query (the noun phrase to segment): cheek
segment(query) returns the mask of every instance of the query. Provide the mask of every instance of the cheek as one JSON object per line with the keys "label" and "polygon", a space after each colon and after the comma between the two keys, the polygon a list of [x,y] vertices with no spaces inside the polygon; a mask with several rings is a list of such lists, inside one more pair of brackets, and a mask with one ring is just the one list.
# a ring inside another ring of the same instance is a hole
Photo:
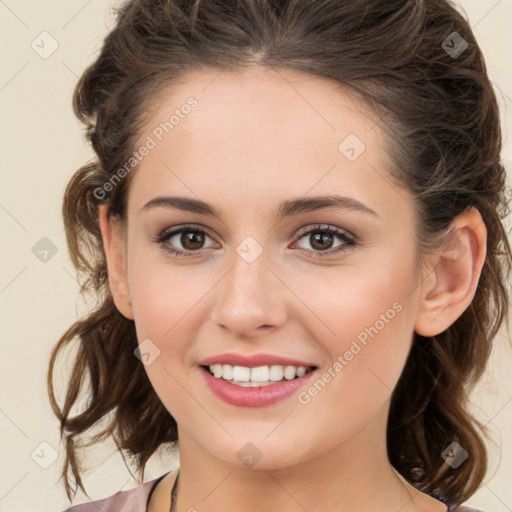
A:
{"label": "cheek", "polygon": [[411,333],[412,329],[408,308],[397,301],[389,303],[385,300],[377,305],[374,301],[364,303],[361,309],[353,302],[346,302],[346,309],[339,314],[337,322],[333,327],[337,335],[320,341],[329,352],[331,362],[327,368],[322,368],[318,378],[311,386],[298,396],[299,402],[305,406],[303,414],[310,418],[325,418],[326,439],[345,439],[365,428],[379,413],[388,402],[403,370],[411,344],[412,337]]}
{"label": "cheek", "polygon": [[398,260],[394,254],[386,258],[383,254],[369,263],[335,267],[330,272],[320,269],[301,274],[300,278],[295,277],[294,291],[298,297],[302,298],[311,312],[312,324],[318,334],[323,327],[326,335],[334,339],[343,339],[354,338],[376,323],[379,331],[392,331],[396,326],[397,310],[409,305],[414,279],[414,269],[412,258]]}
{"label": "cheek", "polygon": [[188,395],[184,393],[182,385],[187,376],[183,373],[188,340],[192,339],[193,333],[186,330],[193,328],[194,308],[206,292],[205,286],[194,273],[178,267],[173,269],[163,261],[161,256],[159,261],[153,260],[150,264],[144,254],[134,252],[132,256],[128,272],[129,284],[136,330],[141,352],[144,353],[144,347],[151,355],[150,364],[145,364],[145,370],[153,387],[166,409],[173,412],[174,418],[178,421],[182,420],[181,413],[190,406]]}
{"label": "cheek", "polygon": [[128,280],[135,322],[142,335],[146,336],[153,335],[162,342],[171,337],[174,330],[180,328],[187,323],[187,316],[193,313],[194,307],[208,291],[204,273],[197,272],[192,265],[182,265],[167,261],[164,255],[157,248],[133,248],[129,256],[128,267]]}
{"label": "cheek", "polygon": [[323,280],[307,280],[301,293],[305,293],[308,285],[318,292],[306,294],[308,306],[315,315],[309,315],[308,329],[328,353],[333,364],[331,373],[335,374],[333,390],[357,390],[357,399],[380,401],[390,395],[402,371],[411,345],[414,321],[414,307],[411,299],[415,275],[413,255],[397,260],[395,256],[379,258],[378,263],[370,266],[345,268],[331,274],[323,287],[319,285]]}

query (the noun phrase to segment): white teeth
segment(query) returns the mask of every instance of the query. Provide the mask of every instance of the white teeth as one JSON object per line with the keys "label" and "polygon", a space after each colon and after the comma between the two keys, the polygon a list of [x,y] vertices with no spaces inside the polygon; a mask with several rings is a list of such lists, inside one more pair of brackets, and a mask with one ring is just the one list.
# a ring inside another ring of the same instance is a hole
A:
{"label": "white teeth", "polygon": [[[270,367],[270,380],[275,382],[279,381],[283,379],[284,371],[282,366],[278,365],[273,365],[271,366]],[[293,366],[292,369],[294,370]]]}
{"label": "white teeth", "polygon": [[[251,381],[254,382],[260,382],[260,383],[269,381],[269,370],[268,366],[262,366],[258,367],[253,367],[251,370]],[[226,375],[222,375],[224,376],[222,377],[226,379]]]}
{"label": "white teeth", "polygon": [[284,370],[283,374],[285,379],[290,380],[294,379],[296,375],[296,368],[292,366],[287,366]]}
{"label": "white teeth", "polygon": [[274,382],[278,382],[284,380],[291,380],[297,377],[301,377],[306,374],[307,370],[305,366],[298,367],[277,365],[253,367],[254,368],[225,364],[216,364],[208,366],[214,377],[230,381],[244,387],[254,387],[260,385],[268,385]]}
{"label": "white teeth", "polygon": [[233,369],[232,375],[232,379],[239,382],[247,382],[250,380],[251,374],[251,369],[246,367],[236,366],[234,366]]}
{"label": "white teeth", "polygon": [[222,377],[226,379],[226,380],[230,380],[233,379],[233,368],[231,365],[225,364],[226,365],[222,365]]}
{"label": "white teeth", "polygon": [[272,385],[272,382],[241,382],[231,381],[231,383],[237,385],[241,387],[260,387]]}

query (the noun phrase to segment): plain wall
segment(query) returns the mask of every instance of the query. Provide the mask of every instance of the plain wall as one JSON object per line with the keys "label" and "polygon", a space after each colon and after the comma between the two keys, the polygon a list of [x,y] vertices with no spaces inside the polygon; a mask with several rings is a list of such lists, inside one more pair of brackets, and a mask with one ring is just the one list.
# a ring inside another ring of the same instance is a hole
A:
{"label": "plain wall", "polygon": [[[83,310],[75,274],[68,258],[60,210],[64,188],[74,171],[93,156],[83,139],[81,129],[71,110],[72,90],[79,76],[96,54],[113,19],[109,9],[115,2],[49,0],[45,2],[4,0],[0,4],[0,24],[3,49],[0,72],[1,146],[0,219],[2,247],[2,263],[0,269],[0,313],[2,320],[2,352],[0,378],[0,511],[9,512],[33,510],[55,512],[64,510],[68,503],[58,478],[63,462],[63,448],[59,440],[59,425],[50,408],[46,388],[47,366],[51,347]],[[487,481],[468,503],[490,512],[512,511],[512,383],[511,378],[512,350],[502,335],[497,341],[487,373],[473,397],[480,417],[491,427],[497,445],[490,451],[491,467]],[[490,75],[497,89],[502,111],[505,138],[512,132],[512,72],[510,67],[512,4],[510,0],[466,0],[462,1],[487,60]],[[97,499],[134,486],[134,482],[120,457],[102,447],[91,458],[92,472],[84,479],[90,496]],[[148,467],[146,481],[176,466],[176,458],[163,461],[153,460]],[[505,162],[510,165],[512,144],[506,139]],[[52,50],[52,38],[59,46],[47,59],[40,56]],[[39,260],[40,248],[49,251],[46,262]],[[84,501],[84,496],[78,492],[74,503]]]}

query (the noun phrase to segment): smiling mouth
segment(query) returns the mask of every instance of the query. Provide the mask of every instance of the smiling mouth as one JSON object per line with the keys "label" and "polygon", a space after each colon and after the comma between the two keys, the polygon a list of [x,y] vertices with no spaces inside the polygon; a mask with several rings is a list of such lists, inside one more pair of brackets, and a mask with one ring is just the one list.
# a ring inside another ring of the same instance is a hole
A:
{"label": "smiling mouth", "polygon": [[271,365],[248,368],[250,367],[226,365],[216,364],[214,365],[202,365],[200,366],[212,376],[229,383],[243,387],[254,387],[267,386],[287,381],[299,379],[317,369],[317,366],[306,366],[297,367],[293,366]]}

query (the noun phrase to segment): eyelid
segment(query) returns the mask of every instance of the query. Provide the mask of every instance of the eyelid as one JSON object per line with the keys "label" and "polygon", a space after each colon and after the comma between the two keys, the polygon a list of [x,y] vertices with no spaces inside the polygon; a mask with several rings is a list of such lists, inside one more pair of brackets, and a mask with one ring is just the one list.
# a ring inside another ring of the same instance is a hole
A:
{"label": "eyelid", "polygon": [[163,237],[167,235],[180,233],[180,232],[188,229],[192,231],[192,230],[203,231],[211,238],[216,238],[210,234],[209,228],[201,224],[193,224],[180,224],[176,225],[166,228],[159,233],[156,237]]}
{"label": "eyelid", "polygon": [[323,224],[318,223],[308,226],[301,228],[295,238],[299,238],[306,234],[307,234],[313,231],[320,231],[324,230],[326,231],[330,231],[334,233],[338,233],[345,235],[354,241],[358,241],[358,237],[351,232],[343,228],[338,227],[331,224],[321,223]]}
{"label": "eyelid", "polygon": [[[298,238],[314,230],[328,230],[328,228],[345,234],[355,241],[358,241],[358,237],[352,232],[344,228],[325,223],[322,224],[318,223],[312,223],[314,224],[304,226],[298,231],[294,238]],[[197,228],[200,231],[204,231],[210,238],[215,239],[216,237],[211,234],[208,227],[201,224],[180,224],[166,228],[159,233],[156,238],[164,236],[171,233],[176,234],[187,228],[192,230]],[[222,237],[219,237],[222,241]]]}

